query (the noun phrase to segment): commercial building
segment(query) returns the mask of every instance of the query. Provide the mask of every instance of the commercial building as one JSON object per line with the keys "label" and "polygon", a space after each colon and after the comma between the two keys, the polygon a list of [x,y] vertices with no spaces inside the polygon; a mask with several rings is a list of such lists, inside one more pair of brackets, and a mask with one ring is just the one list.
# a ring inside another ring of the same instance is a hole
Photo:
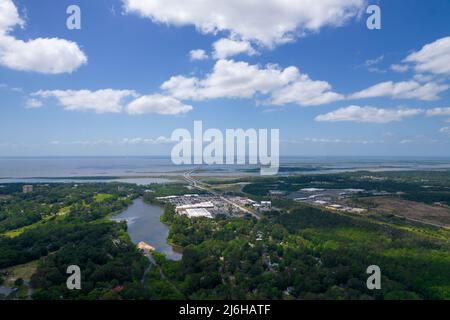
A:
{"label": "commercial building", "polygon": [[193,208],[191,209],[187,209],[181,212],[181,214],[185,214],[186,215],[190,218],[203,217],[209,218],[213,218],[212,214],[206,209],[204,208]]}
{"label": "commercial building", "polygon": [[270,209],[272,205],[271,201],[261,201],[261,208],[266,209]]}
{"label": "commercial building", "polygon": [[203,202],[191,204],[181,205],[176,207],[176,212],[179,213],[186,210],[191,209],[197,209],[206,208],[204,209],[212,208],[210,209],[214,208],[214,204],[212,202],[208,201],[207,202]]}
{"label": "commercial building", "polygon": [[22,188],[23,193],[29,193],[33,192],[33,185],[24,185]]}
{"label": "commercial building", "polygon": [[189,218],[202,217],[213,218],[213,216],[211,212],[206,209],[214,209],[215,205],[211,202],[209,201],[205,201],[207,202],[192,203],[190,204],[180,205],[175,208],[176,212],[181,215],[185,215],[189,217]]}
{"label": "commercial building", "polygon": [[[169,203],[174,206],[177,214],[184,215],[191,217],[202,216],[207,217],[228,216],[226,217],[238,216],[242,214],[242,210],[240,207],[248,206],[257,202],[244,197],[231,197],[225,198],[220,196],[207,194],[186,194],[177,196],[173,195],[155,198],[158,200]],[[192,209],[206,209],[204,210],[200,210],[186,211]],[[238,205],[233,205],[234,203]]]}

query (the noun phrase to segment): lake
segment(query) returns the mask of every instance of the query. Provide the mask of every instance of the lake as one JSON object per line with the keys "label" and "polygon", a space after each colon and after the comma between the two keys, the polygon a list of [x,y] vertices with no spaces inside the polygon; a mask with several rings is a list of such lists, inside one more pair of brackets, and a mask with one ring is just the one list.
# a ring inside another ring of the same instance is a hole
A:
{"label": "lake", "polygon": [[181,260],[182,255],[174,250],[167,242],[169,227],[160,221],[160,217],[163,213],[163,209],[158,206],[145,203],[141,198],[134,200],[133,204],[120,214],[114,216],[113,220],[118,221],[126,221],[128,226],[128,232],[133,243],[137,244],[142,241],[143,241],[152,246],[159,252],[165,254],[168,259],[173,260]]}

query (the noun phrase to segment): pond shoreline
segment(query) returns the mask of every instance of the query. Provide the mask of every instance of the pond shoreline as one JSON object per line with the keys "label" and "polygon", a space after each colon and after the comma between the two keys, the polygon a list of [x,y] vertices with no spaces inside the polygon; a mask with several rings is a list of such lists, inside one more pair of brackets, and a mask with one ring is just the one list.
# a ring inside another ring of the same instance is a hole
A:
{"label": "pond shoreline", "polygon": [[157,205],[144,202],[142,198],[136,198],[129,207],[120,213],[111,217],[111,220],[116,221],[127,221],[127,230],[132,242],[136,245],[141,242],[145,242],[155,248],[156,251],[165,255],[167,259],[176,261],[181,260],[182,255],[178,247],[170,244],[168,238],[169,230],[169,226],[161,222],[160,218],[164,212],[163,208]]}

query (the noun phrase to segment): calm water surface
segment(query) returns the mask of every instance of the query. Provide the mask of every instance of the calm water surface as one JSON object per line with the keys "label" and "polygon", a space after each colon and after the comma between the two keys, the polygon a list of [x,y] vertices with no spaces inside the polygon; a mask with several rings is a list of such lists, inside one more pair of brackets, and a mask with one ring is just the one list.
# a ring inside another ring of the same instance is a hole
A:
{"label": "calm water surface", "polygon": [[113,220],[118,221],[126,220],[128,227],[128,232],[132,241],[136,244],[143,241],[152,246],[159,252],[164,253],[168,259],[175,260],[181,260],[182,255],[174,250],[167,242],[167,239],[169,231],[168,226],[160,221],[160,217],[163,213],[163,209],[158,206],[145,203],[142,199],[136,199],[130,207],[121,214],[115,216]]}

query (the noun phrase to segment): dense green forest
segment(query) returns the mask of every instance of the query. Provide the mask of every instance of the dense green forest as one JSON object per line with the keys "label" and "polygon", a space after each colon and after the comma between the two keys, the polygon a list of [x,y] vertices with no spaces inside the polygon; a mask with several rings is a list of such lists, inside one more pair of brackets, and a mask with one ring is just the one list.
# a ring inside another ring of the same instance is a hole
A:
{"label": "dense green forest", "polygon": [[[440,237],[418,232],[363,218],[337,214],[306,206],[298,205],[288,212],[271,212],[259,221],[249,218],[223,219],[190,219],[175,214],[172,207],[167,206],[162,220],[170,225],[170,240],[183,248],[183,258],[181,263],[161,259],[160,263],[171,284],[178,290],[169,294],[181,293],[188,299],[403,299],[450,299],[450,245]],[[374,264],[381,267],[383,285],[381,290],[371,291],[366,288],[366,267]],[[152,200],[152,195],[147,195],[148,200]],[[163,294],[159,298],[169,298]],[[146,282],[151,286],[151,281]]]}
{"label": "dense green forest", "polygon": [[[141,186],[107,183],[92,184],[62,184],[36,185],[32,193],[21,194],[21,185],[11,184],[3,188],[0,200],[0,270],[37,261],[30,283],[33,299],[450,299],[450,251],[449,232],[442,229],[410,224],[403,221],[388,221],[327,211],[297,203],[287,199],[273,199],[273,203],[281,210],[264,213],[260,220],[248,217],[204,219],[190,219],[176,214],[172,206],[166,204],[162,221],[170,226],[169,241],[182,249],[182,261],[172,261],[157,253],[153,253],[152,263],[138,252],[126,233],[127,225],[109,220],[112,215],[125,209],[136,198],[142,196],[146,202],[158,203],[157,196],[192,193],[184,184]],[[365,181],[359,174],[343,175],[319,175],[255,180],[243,189],[255,199],[268,190],[291,190],[328,183],[337,188],[358,187],[357,181],[368,188],[409,191],[404,196],[409,196],[418,190],[419,181],[427,180],[429,193],[446,190],[447,178],[413,175],[411,179],[393,174],[383,181]],[[66,289],[67,265],[79,265],[83,271],[82,290],[70,290]],[[367,268],[370,264],[380,266],[382,273],[382,289],[373,291],[366,288]],[[8,276],[0,272],[0,285]],[[24,286],[19,280],[17,287]],[[153,192],[145,192],[149,187]]]}
{"label": "dense green forest", "polygon": [[[0,202],[0,242],[0,269],[22,264],[39,259],[38,267],[31,279],[31,285],[34,289],[33,299],[95,299],[120,297],[114,288],[121,287],[121,294],[125,295],[141,277],[149,262],[142,256],[131,242],[126,231],[126,224],[113,222],[106,219],[110,214],[124,210],[141,191],[137,187],[112,184],[86,184],[80,185],[57,184],[36,186],[34,193],[24,194],[18,192],[12,193],[11,197]],[[67,275],[66,270],[68,265],[79,265],[83,272],[83,283],[82,290],[68,290],[66,286]]]}

